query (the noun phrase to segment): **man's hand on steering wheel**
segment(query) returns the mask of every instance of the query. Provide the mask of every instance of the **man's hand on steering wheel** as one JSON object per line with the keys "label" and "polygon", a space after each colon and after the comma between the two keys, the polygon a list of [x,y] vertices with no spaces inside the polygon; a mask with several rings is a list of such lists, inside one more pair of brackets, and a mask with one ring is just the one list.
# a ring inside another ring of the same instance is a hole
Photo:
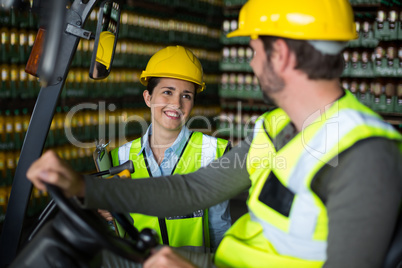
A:
{"label": "man's hand on steering wheel", "polygon": [[[109,250],[127,259],[137,262],[143,262],[150,254],[151,249],[155,247],[158,243],[158,238],[155,231],[146,228],[140,232],[129,222],[118,213],[114,216],[119,218],[119,222],[126,232],[131,235],[132,240],[127,240],[111,235],[105,222],[102,224],[98,221],[102,218],[94,210],[83,209],[78,205],[76,200],[68,197],[76,196],[84,198],[85,192],[85,184],[82,175],[76,172],[63,160],[58,157],[56,153],[52,151],[48,151],[40,158],[32,164],[27,173],[28,178],[39,190],[47,190],[52,197],[63,215],[57,217],[61,222],[57,224],[57,228],[61,234],[69,240],[70,244],[75,245],[79,247],[82,243],[76,239],[71,234],[71,229],[75,228],[96,241],[97,250],[104,248]],[[83,235],[78,235],[79,238]]]}
{"label": "man's hand on steering wheel", "polygon": [[144,264],[143,268],[152,268],[156,267],[163,268],[177,267],[184,268],[195,268],[196,266],[176,252],[171,248],[167,246],[164,246],[159,249],[153,249],[152,252],[153,254],[148,258]]}
{"label": "man's hand on steering wheel", "polygon": [[27,177],[39,190],[46,191],[46,187],[45,183],[51,184],[56,186],[62,190],[66,197],[78,196],[79,197],[84,197],[85,193],[85,183],[82,175],[74,171],[64,160],[60,159],[58,155],[53,151],[47,151],[37,160],[31,165],[27,172]]}

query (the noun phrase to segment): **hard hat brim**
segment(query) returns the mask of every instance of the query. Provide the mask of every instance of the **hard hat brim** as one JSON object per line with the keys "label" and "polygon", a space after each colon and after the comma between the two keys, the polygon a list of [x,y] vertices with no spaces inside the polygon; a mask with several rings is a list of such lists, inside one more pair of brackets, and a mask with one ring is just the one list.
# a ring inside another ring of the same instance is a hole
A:
{"label": "hard hat brim", "polygon": [[266,33],[256,34],[255,32],[251,33],[248,31],[238,29],[232,32],[231,32],[226,35],[227,38],[238,37],[246,36],[251,38],[252,39],[258,39],[259,36],[265,36],[263,35],[271,36],[275,36],[285,38],[300,40],[318,40],[339,41],[346,41],[358,39],[359,37],[358,33],[352,34],[348,36],[343,36],[338,38],[330,37],[326,38],[321,36],[310,36],[302,35],[299,37],[295,37],[294,34],[278,34],[272,33],[270,34]]}
{"label": "hard hat brim", "polygon": [[227,34],[226,36],[227,38],[238,37],[250,37],[252,39],[257,39],[258,37],[258,35],[254,33],[250,33],[250,32],[239,29],[236,30]]}
{"label": "hard hat brim", "polygon": [[140,78],[140,83],[145,86],[147,86],[149,78],[153,77],[164,78],[170,78],[177,79],[194,83],[194,84],[198,85],[196,92],[199,93],[205,90],[206,87],[205,82],[202,82],[202,84],[190,78],[186,77],[179,77],[175,74],[171,75],[165,74],[159,74],[161,75],[156,74],[152,74],[152,76],[148,76],[144,70],[143,73]]}

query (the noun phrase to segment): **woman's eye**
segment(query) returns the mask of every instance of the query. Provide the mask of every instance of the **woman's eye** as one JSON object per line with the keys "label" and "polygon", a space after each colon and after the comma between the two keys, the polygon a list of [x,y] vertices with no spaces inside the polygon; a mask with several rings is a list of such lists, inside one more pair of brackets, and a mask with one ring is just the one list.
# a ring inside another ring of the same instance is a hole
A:
{"label": "woman's eye", "polygon": [[168,91],[164,91],[163,94],[171,95],[172,94],[171,91],[167,90]]}
{"label": "woman's eye", "polygon": [[187,98],[187,99],[191,100],[191,95],[183,95],[183,98]]}

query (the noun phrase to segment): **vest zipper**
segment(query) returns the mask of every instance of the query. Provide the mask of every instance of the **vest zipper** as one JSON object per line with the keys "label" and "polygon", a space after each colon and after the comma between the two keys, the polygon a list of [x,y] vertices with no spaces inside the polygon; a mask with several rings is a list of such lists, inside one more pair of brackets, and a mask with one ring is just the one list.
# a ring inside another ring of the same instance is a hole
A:
{"label": "vest zipper", "polygon": [[[159,226],[161,233],[162,243],[165,245],[169,245],[169,243],[167,229],[165,218],[158,218]],[[144,161],[150,178],[153,177],[151,172],[149,168],[149,165],[147,160],[147,156],[144,149],[143,153],[144,155]]]}
{"label": "vest zipper", "polygon": [[169,245],[169,243],[167,229],[165,218],[158,218],[159,225],[161,233],[162,239],[162,241],[164,245]]}
{"label": "vest zipper", "polygon": [[[162,239],[164,245],[169,245],[168,235],[167,230],[166,222],[165,218],[158,218],[159,225],[161,233]],[[194,133],[191,133],[184,147],[183,148],[181,153],[173,169],[172,170],[171,175],[173,174],[177,166],[177,165],[181,158],[187,146],[189,141],[191,138],[193,134]],[[151,174],[150,171],[149,174]]]}

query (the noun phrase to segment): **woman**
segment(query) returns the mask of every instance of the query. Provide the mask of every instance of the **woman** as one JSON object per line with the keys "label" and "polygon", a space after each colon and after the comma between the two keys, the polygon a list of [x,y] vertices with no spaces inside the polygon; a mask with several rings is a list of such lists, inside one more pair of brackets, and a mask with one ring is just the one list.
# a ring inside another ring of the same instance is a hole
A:
{"label": "woman", "polygon": [[[146,105],[151,108],[152,122],[144,136],[115,149],[111,153],[114,167],[130,159],[134,164],[135,171],[132,175],[132,178],[156,177],[173,174],[184,174],[192,172],[208,164],[215,159],[222,156],[230,146],[228,141],[206,135],[200,132],[191,132],[185,125],[193,108],[196,95],[204,90],[203,73],[202,67],[196,56],[189,50],[180,46],[169,46],[159,51],[152,56],[140,77],[141,83],[148,88],[143,93]],[[163,243],[175,247],[185,247],[195,251],[205,252],[214,251],[221,240],[224,233],[231,225],[229,202],[227,201],[205,210],[198,210],[189,215],[180,215],[167,218],[159,218],[138,214],[130,214],[134,221],[134,226],[140,230],[144,228],[151,228],[157,231]]]}

